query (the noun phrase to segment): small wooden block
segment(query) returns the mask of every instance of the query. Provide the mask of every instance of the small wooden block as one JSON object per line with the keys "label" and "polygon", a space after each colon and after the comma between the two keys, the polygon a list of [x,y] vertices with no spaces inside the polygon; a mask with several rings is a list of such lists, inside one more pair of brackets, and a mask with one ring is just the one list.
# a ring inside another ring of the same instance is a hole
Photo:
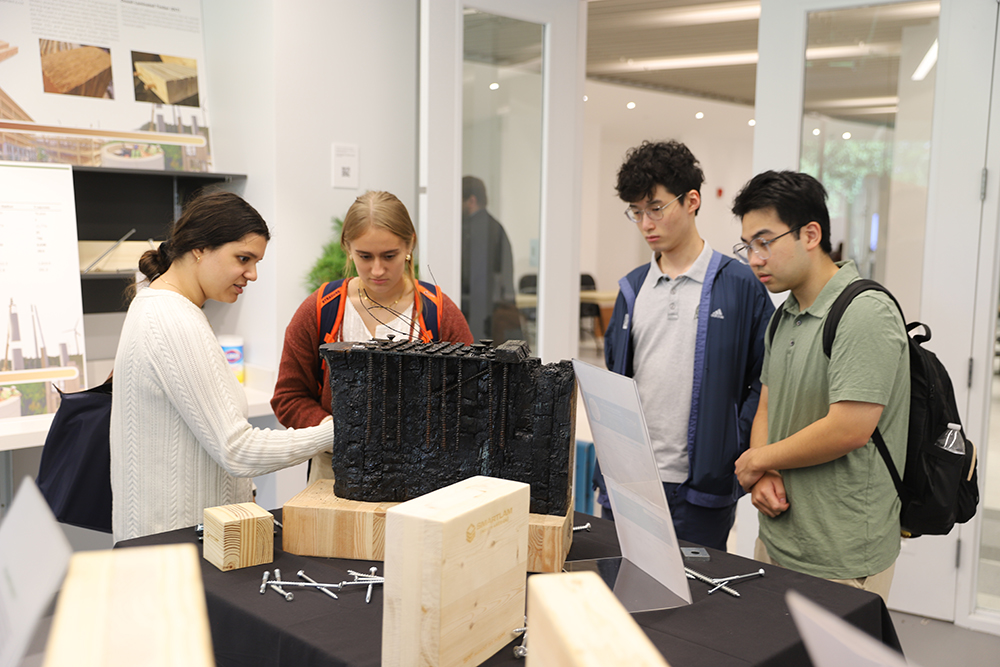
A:
{"label": "small wooden block", "polygon": [[274,520],[272,515],[253,502],[206,508],[203,515],[204,531],[204,558],[221,570],[226,571],[273,562],[274,536]]}
{"label": "small wooden block", "polygon": [[602,667],[606,665],[628,665],[632,667],[669,667],[668,663],[612,592],[595,572],[583,572],[535,575],[528,582],[528,619],[529,637],[526,667]]}
{"label": "small wooden block", "polygon": [[527,484],[481,476],[476,476],[395,506],[386,513],[385,571],[382,652],[382,667],[434,665],[438,667],[476,667],[513,639],[512,631],[523,623],[527,564],[528,510],[531,495]]}
{"label": "small wooden block", "polygon": [[190,667],[209,667],[215,664],[197,549],[192,543],[77,553],[73,555],[60,594],[45,653],[44,666],[97,667],[107,665],[132,665]]}
{"label": "small wooden block", "polygon": [[196,68],[174,63],[160,62],[139,61],[134,63],[135,69],[139,79],[161,99],[165,104],[174,104],[184,100],[198,93],[198,81]]}
{"label": "small wooden block", "polygon": [[564,517],[551,515],[529,514],[528,562],[528,571],[557,573],[562,571],[565,560],[572,543],[573,534],[572,527],[573,511],[572,506]]}
{"label": "small wooden block", "polygon": [[[384,560],[385,518],[387,510],[400,504],[391,502],[366,502],[341,499],[334,494],[334,479],[322,479],[316,481],[286,503],[283,508],[283,550],[294,555],[365,560]],[[572,543],[572,524],[573,512],[572,507],[565,517],[535,514],[529,514],[528,572],[560,572]]]}

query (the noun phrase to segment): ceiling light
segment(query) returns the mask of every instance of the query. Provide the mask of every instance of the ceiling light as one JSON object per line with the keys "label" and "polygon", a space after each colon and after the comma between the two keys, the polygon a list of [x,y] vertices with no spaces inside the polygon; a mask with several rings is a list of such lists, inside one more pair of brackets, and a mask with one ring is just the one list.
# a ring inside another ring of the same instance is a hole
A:
{"label": "ceiling light", "polygon": [[700,120],[700,119],[704,118],[704,113],[702,112],[698,112],[695,114],[695,118]]}
{"label": "ceiling light", "polygon": [[634,109],[636,105],[634,102],[630,102],[626,105],[628,109]]}
{"label": "ceiling light", "polygon": [[492,90],[496,90],[500,87],[499,83],[494,82],[489,85],[489,89]]}
{"label": "ceiling light", "polygon": [[756,123],[755,119],[751,119],[747,122],[750,127],[754,127]]}
{"label": "ceiling light", "polygon": [[588,96],[586,95],[583,96],[583,101],[586,102],[588,101]]}
{"label": "ceiling light", "polygon": [[812,131],[813,136],[819,136],[821,132],[819,128],[814,128]]}
{"label": "ceiling light", "polygon": [[852,136],[850,132],[845,132],[841,135],[844,140],[848,140],[851,139]]}
{"label": "ceiling light", "polygon": [[612,17],[602,20],[602,28],[657,27],[703,25],[758,20],[760,15],[760,0],[737,0],[700,6],[692,6],[629,12],[627,15]]}
{"label": "ceiling light", "polygon": [[938,55],[938,41],[936,38],[930,47],[911,77],[911,81],[923,81],[924,79],[936,63]]}

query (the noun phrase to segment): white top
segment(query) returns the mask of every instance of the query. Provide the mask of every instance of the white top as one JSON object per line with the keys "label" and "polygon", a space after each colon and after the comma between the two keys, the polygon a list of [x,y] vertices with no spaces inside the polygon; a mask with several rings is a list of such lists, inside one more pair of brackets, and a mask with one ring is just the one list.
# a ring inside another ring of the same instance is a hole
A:
{"label": "white top", "polygon": [[[410,340],[414,337],[410,335],[410,317],[403,318],[397,315],[393,320],[376,325],[376,331],[374,337],[368,330],[360,314],[355,307],[352,300],[348,297],[344,312],[344,318],[342,324],[341,341],[365,341],[377,338],[386,339],[388,335],[394,335],[395,339],[401,339],[405,337]],[[374,309],[373,315],[382,320],[387,319],[383,316],[388,312],[383,309]],[[412,312],[413,304],[412,299],[407,307]],[[414,334],[419,331],[419,327],[413,327]]]}
{"label": "white top", "polygon": [[201,524],[205,507],[252,501],[252,477],[294,465],[331,446],[333,438],[333,422],[306,429],[282,431],[253,428],[247,421],[247,401],[203,312],[186,298],[169,290],[141,289],[131,305],[124,323],[115,362],[111,430],[111,480],[113,496],[113,533],[115,541]]}
{"label": "white top", "polygon": [[672,280],[660,270],[655,252],[652,258],[649,272],[636,297],[632,329],[634,352],[633,368],[645,419],[662,481],[682,484],[688,477],[688,432],[690,416],[699,307],[702,288],[712,254],[712,248],[705,242],[703,250],[688,270]]}

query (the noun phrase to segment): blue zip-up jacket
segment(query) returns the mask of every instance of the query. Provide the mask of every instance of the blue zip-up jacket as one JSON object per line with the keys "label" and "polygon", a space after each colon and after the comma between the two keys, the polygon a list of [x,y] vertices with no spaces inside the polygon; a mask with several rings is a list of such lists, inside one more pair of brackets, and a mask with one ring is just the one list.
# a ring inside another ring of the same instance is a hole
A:
{"label": "blue zip-up jacket", "polygon": [[[703,285],[697,328],[692,399],[688,431],[689,476],[681,488],[686,500],[695,505],[714,508],[732,505],[743,493],[734,473],[735,459],[748,448],[750,430],[757,408],[761,387],[759,378],[764,354],[764,337],[774,307],[766,289],[747,266],[714,250]],[[607,369],[633,378],[631,326],[636,296],[649,271],[649,263],[635,269],[619,281],[620,290],[604,342]],[[599,503],[610,508],[601,478]]]}

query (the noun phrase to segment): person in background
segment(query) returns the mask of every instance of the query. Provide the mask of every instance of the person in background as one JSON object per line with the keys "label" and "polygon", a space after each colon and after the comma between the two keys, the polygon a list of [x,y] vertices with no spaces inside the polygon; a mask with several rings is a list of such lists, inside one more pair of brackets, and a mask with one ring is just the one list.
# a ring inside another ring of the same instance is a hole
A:
{"label": "person in background", "polygon": [[[277,380],[271,405],[280,424],[292,428],[315,426],[331,415],[331,394],[319,350],[321,344],[339,341],[361,341],[393,335],[398,339],[473,343],[473,338],[465,319],[456,305],[439,287],[416,279],[412,257],[417,241],[415,229],[404,205],[389,192],[370,191],[357,198],[345,215],[340,244],[349,258],[344,272],[349,276],[353,264],[358,275],[323,284],[304,300],[287,326]],[[309,480],[332,477],[331,454],[327,451],[311,462]]]}
{"label": "person in background", "polygon": [[[695,219],[701,204],[700,189],[705,177],[695,157],[683,143],[673,142],[645,143],[629,151],[618,175],[617,192],[628,205],[624,214],[646,241],[652,253],[650,262],[637,268],[619,281],[620,290],[604,342],[607,369],[635,378],[677,538],[723,550],[735,518],[736,501],[743,493],[733,472],[736,459],[748,446],[750,426],[757,407],[765,331],[774,307],[765,289],[745,264],[713,250],[699,235]],[[611,513],[605,488],[598,497],[606,517]]]}
{"label": "person in background", "polygon": [[875,592],[887,601],[900,544],[899,499],[892,479],[870,436],[878,426],[898,470],[904,468],[910,406],[909,347],[901,314],[888,294],[867,290],[852,301],[839,322],[829,358],[823,350],[823,328],[831,306],[847,285],[860,277],[853,261],[834,262],[831,257],[830,226],[825,189],[816,179],[804,173],[768,171],[754,177],[735,198],[732,212],[742,219],[742,241],[733,251],[745,254],[755,275],[772,293],[791,292],[775,316],[777,327],[767,342],[761,379],[763,387],[751,434],[750,447],[736,462],[736,474],[761,514],[754,559]]}
{"label": "person in background", "polygon": [[486,210],[488,201],[485,185],[481,179],[473,176],[465,176],[462,181],[462,290],[461,307],[476,339],[490,338],[497,344],[510,340],[523,339],[520,317],[516,304],[513,259],[511,244],[502,224]]}
{"label": "person in background", "polygon": [[232,304],[255,279],[270,236],[266,223],[252,206],[233,193],[219,191],[200,195],[189,203],[158,250],[149,250],[140,258],[139,268],[149,281],[139,286],[125,319],[114,365],[114,388],[110,430],[113,537],[117,541],[199,524],[206,507],[253,501],[252,478],[301,462],[329,447],[333,439],[333,423],[317,423],[316,428],[282,431],[256,429],[247,422],[247,399],[228,363],[202,307],[208,299]]}

